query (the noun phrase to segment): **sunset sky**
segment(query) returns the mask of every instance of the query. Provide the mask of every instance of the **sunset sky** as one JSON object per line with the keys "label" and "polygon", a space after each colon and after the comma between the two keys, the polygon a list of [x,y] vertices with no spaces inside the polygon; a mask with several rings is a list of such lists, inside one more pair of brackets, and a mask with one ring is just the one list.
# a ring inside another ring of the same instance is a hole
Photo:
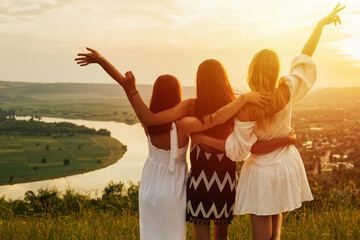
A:
{"label": "sunset sky", "polygon": [[[291,59],[299,53],[317,21],[331,11],[338,1],[328,0],[166,0],[136,0],[132,1],[116,0],[0,0],[0,81],[115,83],[97,66],[89,66],[81,68],[74,63],[76,53],[85,51],[85,46],[93,47],[106,57],[122,72],[133,70],[139,84],[152,84],[158,75],[167,73],[175,75],[183,85],[194,85],[197,67],[206,58],[215,58],[225,66],[233,86],[237,88],[246,86],[245,79],[248,65],[253,55],[262,48],[269,48],[278,52],[282,65],[281,71],[284,75],[288,71]],[[329,25],[325,28],[317,50],[314,55],[318,68],[318,81],[315,87],[340,86],[360,86],[360,1],[349,0],[340,2],[347,7],[340,14],[342,26]]]}

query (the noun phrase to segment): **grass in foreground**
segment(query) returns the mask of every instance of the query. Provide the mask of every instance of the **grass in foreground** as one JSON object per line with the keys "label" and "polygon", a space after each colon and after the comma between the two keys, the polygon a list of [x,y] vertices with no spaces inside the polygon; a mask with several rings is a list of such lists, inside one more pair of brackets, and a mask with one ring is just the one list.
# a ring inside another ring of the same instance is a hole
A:
{"label": "grass in foreground", "polygon": [[[40,189],[38,193],[27,192],[23,200],[6,200],[4,197],[0,198],[0,239],[51,239],[55,240],[66,239],[139,239],[138,202],[138,185],[130,183],[130,187],[126,188],[124,183],[111,183],[104,189],[102,198],[92,199],[87,196],[68,191],[62,196],[55,190]],[[332,175],[323,175],[309,179],[314,198],[312,202],[307,202],[298,210],[283,214],[283,222],[282,239],[301,240],[307,239],[346,240],[356,240],[360,238],[360,170],[345,170]],[[249,216],[236,216],[229,228],[229,239],[251,239],[251,224]],[[187,228],[187,239],[193,239],[192,225],[188,223]]]}
{"label": "grass in foreground", "polygon": [[[92,212],[86,212],[80,216],[76,215],[72,216],[59,216],[54,218],[47,216],[36,216],[26,217],[12,216],[6,219],[0,219],[0,239],[52,239],[56,240],[65,239],[119,239],[128,240],[139,239],[139,223],[137,214],[122,213],[122,214],[100,212],[96,213]],[[347,239],[352,240],[360,239],[360,210],[350,207],[336,206],[324,212],[308,211],[305,208],[291,213],[284,214],[284,223],[282,233],[282,239],[302,240],[307,239],[336,239],[343,240]],[[236,216],[229,228],[229,239],[251,239],[251,224],[249,216]],[[188,223],[187,228],[187,239],[193,239],[192,226]]]}

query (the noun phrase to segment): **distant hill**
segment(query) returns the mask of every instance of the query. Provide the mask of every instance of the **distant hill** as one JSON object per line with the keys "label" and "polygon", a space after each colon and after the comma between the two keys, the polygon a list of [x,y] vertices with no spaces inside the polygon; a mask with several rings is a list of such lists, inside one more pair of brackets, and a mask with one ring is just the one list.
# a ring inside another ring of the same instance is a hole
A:
{"label": "distant hill", "polygon": [[[80,83],[36,83],[14,82],[8,82],[0,81],[0,102],[28,102],[65,100],[100,99],[127,98],[121,86],[117,84]],[[327,88],[321,89],[311,92],[300,101],[298,105],[307,105],[315,104],[320,106],[323,105],[333,105],[337,107],[341,106],[343,104],[360,104],[360,87],[349,87],[347,88]],[[152,92],[152,85],[138,85],[139,90],[144,99],[150,99]],[[195,87],[186,86],[182,88],[183,98],[195,97]]]}
{"label": "distant hill", "polygon": [[325,106],[340,107],[344,106],[355,105],[359,106],[360,102],[360,87],[347,87],[345,88],[327,88],[321,89],[311,92],[302,99],[299,103],[299,105],[305,105],[310,106],[308,105]]}
{"label": "distant hill", "polygon": [[[121,86],[117,84],[79,83],[36,83],[14,82],[8,82],[0,81],[0,102],[25,102],[55,100],[69,100],[92,99],[126,98],[126,96]],[[150,99],[152,92],[152,85],[138,85],[138,89],[141,93],[144,99]],[[183,87],[182,90],[183,94],[183,98],[195,97],[195,87]]]}

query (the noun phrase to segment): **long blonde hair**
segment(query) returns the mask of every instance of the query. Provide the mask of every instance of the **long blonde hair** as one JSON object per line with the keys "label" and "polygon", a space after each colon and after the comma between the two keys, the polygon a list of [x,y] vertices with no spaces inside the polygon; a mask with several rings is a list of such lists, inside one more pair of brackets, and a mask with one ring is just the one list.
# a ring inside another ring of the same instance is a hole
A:
{"label": "long blonde hair", "polygon": [[270,127],[274,119],[274,115],[281,105],[281,107],[286,106],[286,100],[284,95],[279,89],[279,82],[280,62],[277,53],[271,50],[267,49],[263,49],[255,54],[250,63],[248,70],[248,77],[247,79],[249,87],[253,90],[261,92],[267,92],[272,94],[272,99],[269,105],[264,108],[254,105],[254,111],[257,127],[263,129]]}

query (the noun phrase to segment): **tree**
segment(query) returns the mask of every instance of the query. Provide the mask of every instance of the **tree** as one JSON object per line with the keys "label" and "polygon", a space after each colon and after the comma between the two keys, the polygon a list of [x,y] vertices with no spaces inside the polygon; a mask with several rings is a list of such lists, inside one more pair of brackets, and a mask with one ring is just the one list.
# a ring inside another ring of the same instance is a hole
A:
{"label": "tree", "polygon": [[65,166],[70,164],[70,163],[69,159],[64,159],[64,164]]}
{"label": "tree", "polygon": [[97,135],[108,136],[112,135],[111,134],[109,130],[101,128],[102,129],[100,129],[97,131],[96,132]]}
{"label": "tree", "polygon": [[49,145],[46,145],[45,150],[49,150]]}
{"label": "tree", "polygon": [[114,196],[119,196],[117,197],[124,196],[124,195],[126,191],[125,184],[121,182],[117,183],[115,183],[112,181],[109,182],[111,183],[108,183],[103,192],[102,199],[105,199]]}
{"label": "tree", "polygon": [[44,158],[42,158],[41,163],[46,163],[46,159]]}
{"label": "tree", "polygon": [[14,119],[15,117],[15,109],[10,109],[9,108],[8,113],[9,118],[10,118]]}

